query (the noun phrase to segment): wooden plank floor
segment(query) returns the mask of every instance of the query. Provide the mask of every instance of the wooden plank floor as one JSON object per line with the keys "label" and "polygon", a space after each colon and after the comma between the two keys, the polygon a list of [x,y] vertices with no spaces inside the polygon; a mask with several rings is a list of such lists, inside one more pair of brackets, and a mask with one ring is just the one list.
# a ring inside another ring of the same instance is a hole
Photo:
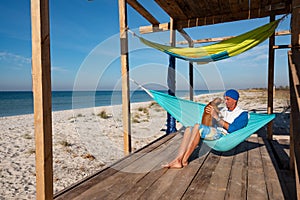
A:
{"label": "wooden plank floor", "polygon": [[230,151],[222,153],[211,150],[202,144],[193,154],[189,165],[182,169],[164,169],[160,167],[164,162],[172,160],[176,155],[182,136],[180,133],[167,136],[155,142],[123,159],[111,166],[91,176],[55,195],[55,199],[145,199],[214,199],[212,200],[224,199],[295,199],[295,187],[293,183],[293,175],[286,169],[281,169],[277,161],[276,156],[271,149],[280,148],[280,145],[273,145],[260,136],[265,134],[265,132],[252,135],[249,139]]}

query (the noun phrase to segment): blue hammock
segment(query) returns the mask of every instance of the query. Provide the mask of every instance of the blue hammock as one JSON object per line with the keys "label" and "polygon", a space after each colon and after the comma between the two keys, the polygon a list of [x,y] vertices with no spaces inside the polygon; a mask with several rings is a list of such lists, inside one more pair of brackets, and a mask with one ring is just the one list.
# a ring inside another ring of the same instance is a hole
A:
{"label": "blue hammock", "polygon": [[[201,123],[202,115],[204,111],[205,104],[203,104],[183,99],[163,93],[152,90],[145,90],[157,103],[174,117],[178,121],[185,127],[192,126],[197,123]],[[212,141],[204,140],[205,143],[210,147],[215,150],[224,152],[232,149],[245,140],[269,122],[275,118],[275,114],[268,114],[250,113],[250,118],[247,126],[241,129],[231,133],[217,140]]]}

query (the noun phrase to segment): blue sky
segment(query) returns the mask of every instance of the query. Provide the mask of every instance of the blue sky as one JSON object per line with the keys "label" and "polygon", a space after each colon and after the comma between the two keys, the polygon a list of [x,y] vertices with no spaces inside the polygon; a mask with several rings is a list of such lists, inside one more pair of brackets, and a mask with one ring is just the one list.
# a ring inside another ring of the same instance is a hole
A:
{"label": "blue sky", "polygon": [[[53,90],[97,90],[120,89],[120,73],[118,4],[118,0],[50,0],[50,26],[52,82]],[[1,0],[0,6],[0,91],[31,90],[31,33],[30,10],[30,0]],[[268,40],[260,45],[238,56],[218,62],[205,65],[195,65],[195,89],[251,88],[267,86],[267,70]],[[140,43],[137,38],[129,35],[130,74],[132,78],[145,85],[156,85],[156,87],[165,87],[167,83],[167,76],[168,56],[156,50],[147,47]],[[247,20],[229,23],[206,26],[185,30],[194,39],[198,39],[238,35],[268,22],[268,18],[263,19]],[[275,86],[288,86],[287,49],[276,50],[275,71]],[[177,73],[176,77],[178,89],[188,89],[188,63],[177,59],[176,64]],[[138,26],[149,24],[128,5],[128,20],[129,28],[138,34]],[[168,17],[154,2],[147,0],[139,1],[162,23],[169,22]],[[142,35],[148,39],[165,44],[169,43],[169,32]],[[276,38],[276,44],[290,44],[290,36],[281,36]],[[278,26],[277,30],[289,30],[289,17]],[[177,41],[184,41],[181,36],[177,33]]]}

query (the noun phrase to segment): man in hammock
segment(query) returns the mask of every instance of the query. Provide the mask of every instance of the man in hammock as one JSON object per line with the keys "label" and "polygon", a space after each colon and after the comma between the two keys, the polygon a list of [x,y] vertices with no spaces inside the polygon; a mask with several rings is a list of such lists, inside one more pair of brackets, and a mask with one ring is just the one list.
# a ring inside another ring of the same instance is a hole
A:
{"label": "man in hammock", "polygon": [[224,135],[229,134],[246,126],[247,125],[249,116],[247,111],[241,109],[237,104],[239,97],[239,93],[233,89],[229,89],[224,94],[224,98],[226,106],[220,112],[221,118],[217,113],[212,106],[208,106],[205,108],[205,112],[210,114],[216,123],[216,127],[211,127],[196,123],[193,127],[187,127],[184,134],[183,139],[181,143],[177,157],[168,164],[161,166],[167,168],[181,168],[188,165],[188,160],[190,156],[193,152],[199,143],[200,139],[209,140],[215,140],[220,138]]}

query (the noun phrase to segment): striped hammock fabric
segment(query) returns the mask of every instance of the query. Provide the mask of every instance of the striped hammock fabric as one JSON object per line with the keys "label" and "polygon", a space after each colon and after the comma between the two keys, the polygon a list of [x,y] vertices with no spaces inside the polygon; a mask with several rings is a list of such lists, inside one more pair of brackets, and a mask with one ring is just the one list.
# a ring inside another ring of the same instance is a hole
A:
{"label": "striped hammock fabric", "polygon": [[173,47],[152,42],[143,38],[138,36],[141,42],[151,47],[161,51],[177,58],[193,62],[205,63],[222,60],[242,53],[256,46],[264,41],[272,35],[277,27],[279,23],[283,18],[277,20],[264,25],[243,34],[208,46],[189,48]]}
{"label": "striped hammock fabric", "polygon": [[[203,104],[183,99],[153,90],[145,90],[157,103],[174,117],[178,121],[185,127],[194,125],[197,123],[201,123],[202,116],[204,111],[205,104]],[[270,114],[250,113],[250,118],[246,127],[231,133],[224,136],[219,139],[211,141],[205,140],[204,141],[208,146],[215,150],[224,152],[232,149],[245,140],[269,122],[275,118],[275,114]]]}

